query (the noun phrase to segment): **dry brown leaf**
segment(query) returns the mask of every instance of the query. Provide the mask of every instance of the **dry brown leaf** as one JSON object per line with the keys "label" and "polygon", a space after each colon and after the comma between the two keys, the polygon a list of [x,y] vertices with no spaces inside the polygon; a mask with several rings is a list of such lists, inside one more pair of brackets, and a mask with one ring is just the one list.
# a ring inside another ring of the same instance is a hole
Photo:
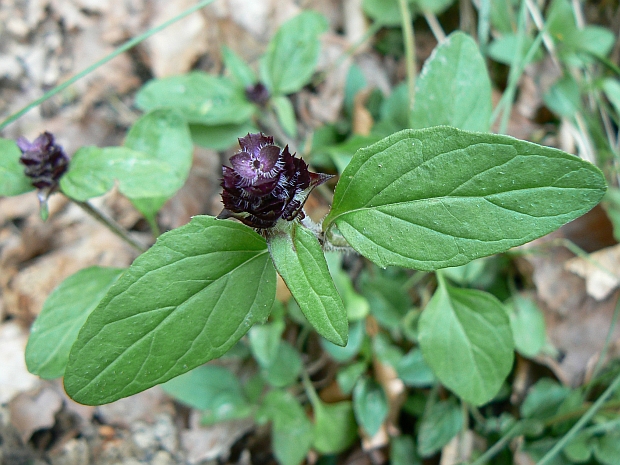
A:
{"label": "dry brown leaf", "polygon": [[586,280],[586,289],[589,295],[599,301],[606,299],[620,284],[620,276],[617,274],[620,269],[620,244],[589,254],[590,261],[580,257],[576,257],[567,261],[565,265],[566,269],[580,276]]}
{"label": "dry brown leaf", "polygon": [[60,410],[63,404],[61,396],[50,386],[45,386],[34,392],[30,391],[21,393],[10,402],[9,407],[12,423],[18,430],[24,443],[28,441],[34,432],[40,429],[48,429],[52,428],[55,422],[55,416]]}
{"label": "dry brown leaf", "polygon": [[461,432],[451,439],[442,449],[440,465],[456,465],[462,463],[466,463],[470,461],[474,447],[474,434],[470,429],[465,431]]}
{"label": "dry brown leaf", "polygon": [[25,348],[27,341],[27,332],[13,320],[0,325],[0,354],[2,354],[2,363],[0,366],[0,404],[6,404],[17,395],[22,392],[28,391],[36,387],[40,383],[40,379],[28,372],[25,362]]}

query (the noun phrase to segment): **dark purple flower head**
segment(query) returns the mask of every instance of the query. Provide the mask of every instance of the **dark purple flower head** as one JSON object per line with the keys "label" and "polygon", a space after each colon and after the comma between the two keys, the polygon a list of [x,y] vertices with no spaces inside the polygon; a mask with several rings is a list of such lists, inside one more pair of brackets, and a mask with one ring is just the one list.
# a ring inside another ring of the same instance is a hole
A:
{"label": "dark purple flower head", "polygon": [[245,91],[246,98],[251,102],[262,106],[266,104],[270,98],[270,94],[268,89],[264,84],[259,82],[246,88]]}
{"label": "dark purple flower head", "polygon": [[230,158],[232,167],[223,166],[222,195],[224,209],[217,218],[226,218],[233,217],[254,228],[269,228],[274,226],[280,218],[291,222],[295,218],[304,219],[303,206],[311,190],[333,176],[332,175],[312,173],[308,171],[308,165],[302,160],[290,154],[287,146],[283,149],[273,144],[273,137],[260,134],[250,134],[238,140],[242,150]]}
{"label": "dark purple flower head", "polygon": [[22,136],[17,140],[17,144],[23,154],[20,158],[20,162],[25,165],[25,174],[32,179],[32,185],[38,189],[40,193],[47,197],[56,189],[61,178],[68,168],[69,163],[69,159],[60,146],[55,144],[53,135],[45,131],[31,143]]}

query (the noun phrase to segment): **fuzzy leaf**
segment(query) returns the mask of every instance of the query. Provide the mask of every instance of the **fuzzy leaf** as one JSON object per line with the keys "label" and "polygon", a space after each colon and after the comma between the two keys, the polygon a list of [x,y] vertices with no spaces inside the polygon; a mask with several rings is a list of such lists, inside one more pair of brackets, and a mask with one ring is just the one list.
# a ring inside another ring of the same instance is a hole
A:
{"label": "fuzzy leaf", "polygon": [[99,303],[103,297],[124,270],[115,268],[90,267],[79,271],[65,279],[47,298],[41,312],[33,324],[26,349],[25,357],[28,370],[32,373],[46,379],[53,379],[63,376],[71,348],[77,337],[80,329],[89,315]]}
{"label": "fuzzy leaf", "polygon": [[466,401],[476,405],[481,405],[491,400],[497,393],[512,367],[514,356],[514,347],[509,318],[507,312],[496,298],[486,292],[469,289],[461,289],[441,284],[423,311],[419,321],[419,341],[425,360],[442,383]]}
{"label": "fuzzy leaf", "polygon": [[107,403],[136,393],[175,377],[224,354],[256,323],[266,320],[275,298],[276,275],[263,238],[244,225],[199,215],[187,225],[162,235],[151,249],[140,256],[115,284],[86,321],[72,349],[65,376],[65,390],[77,402],[93,405]]}
{"label": "fuzzy leaf", "polygon": [[314,71],[318,59],[320,48],[319,36],[327,29],[327,21],[324,16],[312,11],[306,11],[289,20],[282,25],[269,43],[267,50],[260,63],[260,73],[263,81],[271,91],[273,95],[282,95],[296,92],[308,83]]}
{"label": "fuzzy leaf", "polygon": [[452,34],[436,48],[424,65],[416,84],[416,97],[411,116],[411,128],[422,128],[441,125],[448,125],[466,130],[487,132],[489,128],[492,110],[491,85],[484,60],[475,41],[469,36],[460,31]]}
{"label": "fuzzy leaf", "polygon": [[542,236],[587,212],[599,202],[606,189],[604,177],[597,167],[570,154],[506,136],[467,132],[448,127],[435,127],[431,129],[402,131],[357,152],[341,176],[335,191],[332,209],[322,225],[327,231],[335,225],[354,249],[380,266],[394,265],[426,270],[461,265],[476,258],[504,251]]}
{"label": "fuzzy leaf", "polygon": [[281,275],[305,316],[319,334],[336,345],[346,346],[348,337],[348,324],[346,310],[329,272],[322,248],[313,233],[296,222],[291,222],[289,231],[275,231],[267,239],[270,253],[277,271]]}
{"label": "fuzzy leaf", "polygon": [[19,159],[22,153],[14,141],[0,138],[0,196],[13,196],[28,192],[34,189],[30,179],[24,173],[24,165],[20,164]]}

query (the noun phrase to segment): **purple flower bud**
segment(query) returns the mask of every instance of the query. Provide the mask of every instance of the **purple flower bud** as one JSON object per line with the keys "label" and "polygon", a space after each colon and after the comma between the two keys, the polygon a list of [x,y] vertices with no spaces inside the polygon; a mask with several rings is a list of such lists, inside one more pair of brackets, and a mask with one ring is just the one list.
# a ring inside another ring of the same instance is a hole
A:
{"label": "purple flower bud", "polygon": [[255,103],[262,106],[266,104],[270,97],[269,91],[265,85],[259,82],[251,86],[249,86],[245,89],[245,93],[246,97],[250,102]]}
{"label": "purple flower bud", "polygon": [[47,198],[58,186],[59,181],[63,174],[67,171],[69,163],[69,159],[60,146],[55,144],[53,135],[45,131],[31,143],[22,136],[17,140],[17,144],[23,154],[20,158],[20,162],[25,165],[25,174],[32,179],[32,185],[38,189],[41,197]]}
{"label": "purple flower bud", "polygon": [[238,140],[242,150],[230,158],[232,167],[223,166],[222,197],[224,208],[217,218],[235,217],[248,226],[261,229],[273,227],[279,219],[290,221],[296,218],[304,219],[303,206],[311,190],[333,176],[308,172],[308,165],[302,160],[290,154],[287,146],[283,149],[273,144],[273,137],[261,134],[250,134]]}

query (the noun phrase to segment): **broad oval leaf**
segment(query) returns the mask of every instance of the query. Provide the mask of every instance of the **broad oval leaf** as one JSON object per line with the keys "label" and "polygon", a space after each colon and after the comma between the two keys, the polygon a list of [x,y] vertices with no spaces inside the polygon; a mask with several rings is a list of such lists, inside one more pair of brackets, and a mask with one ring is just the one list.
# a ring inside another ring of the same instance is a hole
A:
{"label": "broad oval leaf", "polygon": [[332,209],[324,222],[325,230],[336,226],[352,247],[380,266],[394,265],[426,270],[461,265],[476,258],[504,251],[542,236],[587,212],[599,202],[607,188],[604,178],[598,167],[565,152],[499,135],[466,132],[450,127],[436,127],[422,130],[405,130],[357,152],[341,176],[335,191]]}
{"label": "broad oval leaf", "polygon": [[108,191],[118,182],[119,191],[131,199],[151,198],[163,195],[172,195],[177,189],[177,183],[174,177],[170,166],[166,163],[157,159],[150,155],[123,147],[117,147],[99,148],[90,146],[80,148],[72,158],[69,169],[60,182],[62,192],[69,197],[76,200],[83,201],[102,195]]}
{"label": "broad oval leaf", "polygon": [[203,411],[202,424],[248,417],[252,413],[252,408],[245,397],[242,387],[237,376],[226,367],[211,365],[198,367],[165,383],[161,387],[165,392],[184,404]]}
{"label": "broad oval leaf", "polygon": [[213,76],[198,70],[184,75],[167,77],[150,81],[139,91],[136,97],[136,105],[144,111],[148,111],[159,108],[171,108],[179,111],[188,122],[211,125],[232,124],[240,124],[248,121],[254,110],[254,106],[248,102],[243,93],[233,82],[228,79]]}
{"label": "broad oval leaf", "polygon": [[378,431],[387,416],[389,408],[387,397],[381,385],[374,380],[369,378],[362,378],[356,385],[353,391],[353,406],[356,419],[370,437],[374,436]]}
{"label": "broad oval leaf", "polygon": [[307,84],[313,73],[318,59],[320,48],[319,36],[327,29],[327,19],[317,12],[305,11],[284,23],[278,30],[270,42],[260,64],[260,70],[261,78],[270,89],[273,95],[289,94],[297,91]]}
{"label": "broad oval leaf", "polygon": [[176,111],[168,109],[156,109],[144,115],[134,123],[127,135],[124,145],[128,148],[147,154],[169,166],[169,176],[167,182],[172,184],[173,188],[172,192],[166,192],[162,191],[152,198],[145,199],[139,198],[131,200],[134,206],[148,218],[153,219],[155,214],[172,195],[183,186],[189,174],[192,162],[193,148],[192,139],[188,125],[184,118]]}
{"label": "broad oval leaf", "polygon": [[346,346],[348,337],[348,324],[346,310],[329,272],[323,251],[317,239],[311,231],[296,222],[290,222],[290,230],[272,230],[267,240],[273,263],[297,302],[304,315],[320,335],[336,345]]}
{"label": "broad oval leaf", "polygon": [[418,439],[418,453],[423,457],[427,457],[431,456],[440,450],[462,429],[464,421],[462,408],[452,399],[435,403],[429,408],[425,409],[425,412],[419,428]]}
{"label": "broad oval leaf", "polygon": [[187,225],[162,235],[151,249],[139,257],[110,290],[86,321],[71,352],[64,379],[65,389],[74,400],[85,404],[98,405],[131,395],[173,378],[225,353],[256,323],[266,320],[275,298],[276,276],[264,239],[246,226],[230,221],[223,221],[207,216],[197,216]]}
{"label": "broad oval leaf", "polygon": [[512,367],[514,355],[514,346],[509,318],[507,312],[496,298],[486,292],[469,289],[461,289],[441,284],[422,313],[419,322],[419,343],[426,361],[441,382],[464,400],[475,405],[481,405],[491,400],[497,393]]}
{"label": "broad oval leaf", "polygon": [[489,128],[492,110],[491,85],[484,60],[475,41],[465,33],[455,32],[437,46],[425,64],[416,83],[416,97],[411,115],[411,128],[422,128],[441,125],[447,125],[466,130],[487,132]]}
{"label": "broad oval leaf", "polygon": [[7,139],[0,138],[0,196],[13,196],[28,192],[34,189],[30,179],[24,174],[24,165],[21,165],[19,161],[21,154],[20,150],[14,141]]}
{"label": "broad oval leaf", "polygon": [[80,329],[90,314],[125,269],[105,268],[95,266],[81,270],[65,279],[49,296],[46,300],[42,310],[32,326],[25,354],[26,364],[30,372],[46,379],[53,379],[63,376],[71,348],[77,337]]}

